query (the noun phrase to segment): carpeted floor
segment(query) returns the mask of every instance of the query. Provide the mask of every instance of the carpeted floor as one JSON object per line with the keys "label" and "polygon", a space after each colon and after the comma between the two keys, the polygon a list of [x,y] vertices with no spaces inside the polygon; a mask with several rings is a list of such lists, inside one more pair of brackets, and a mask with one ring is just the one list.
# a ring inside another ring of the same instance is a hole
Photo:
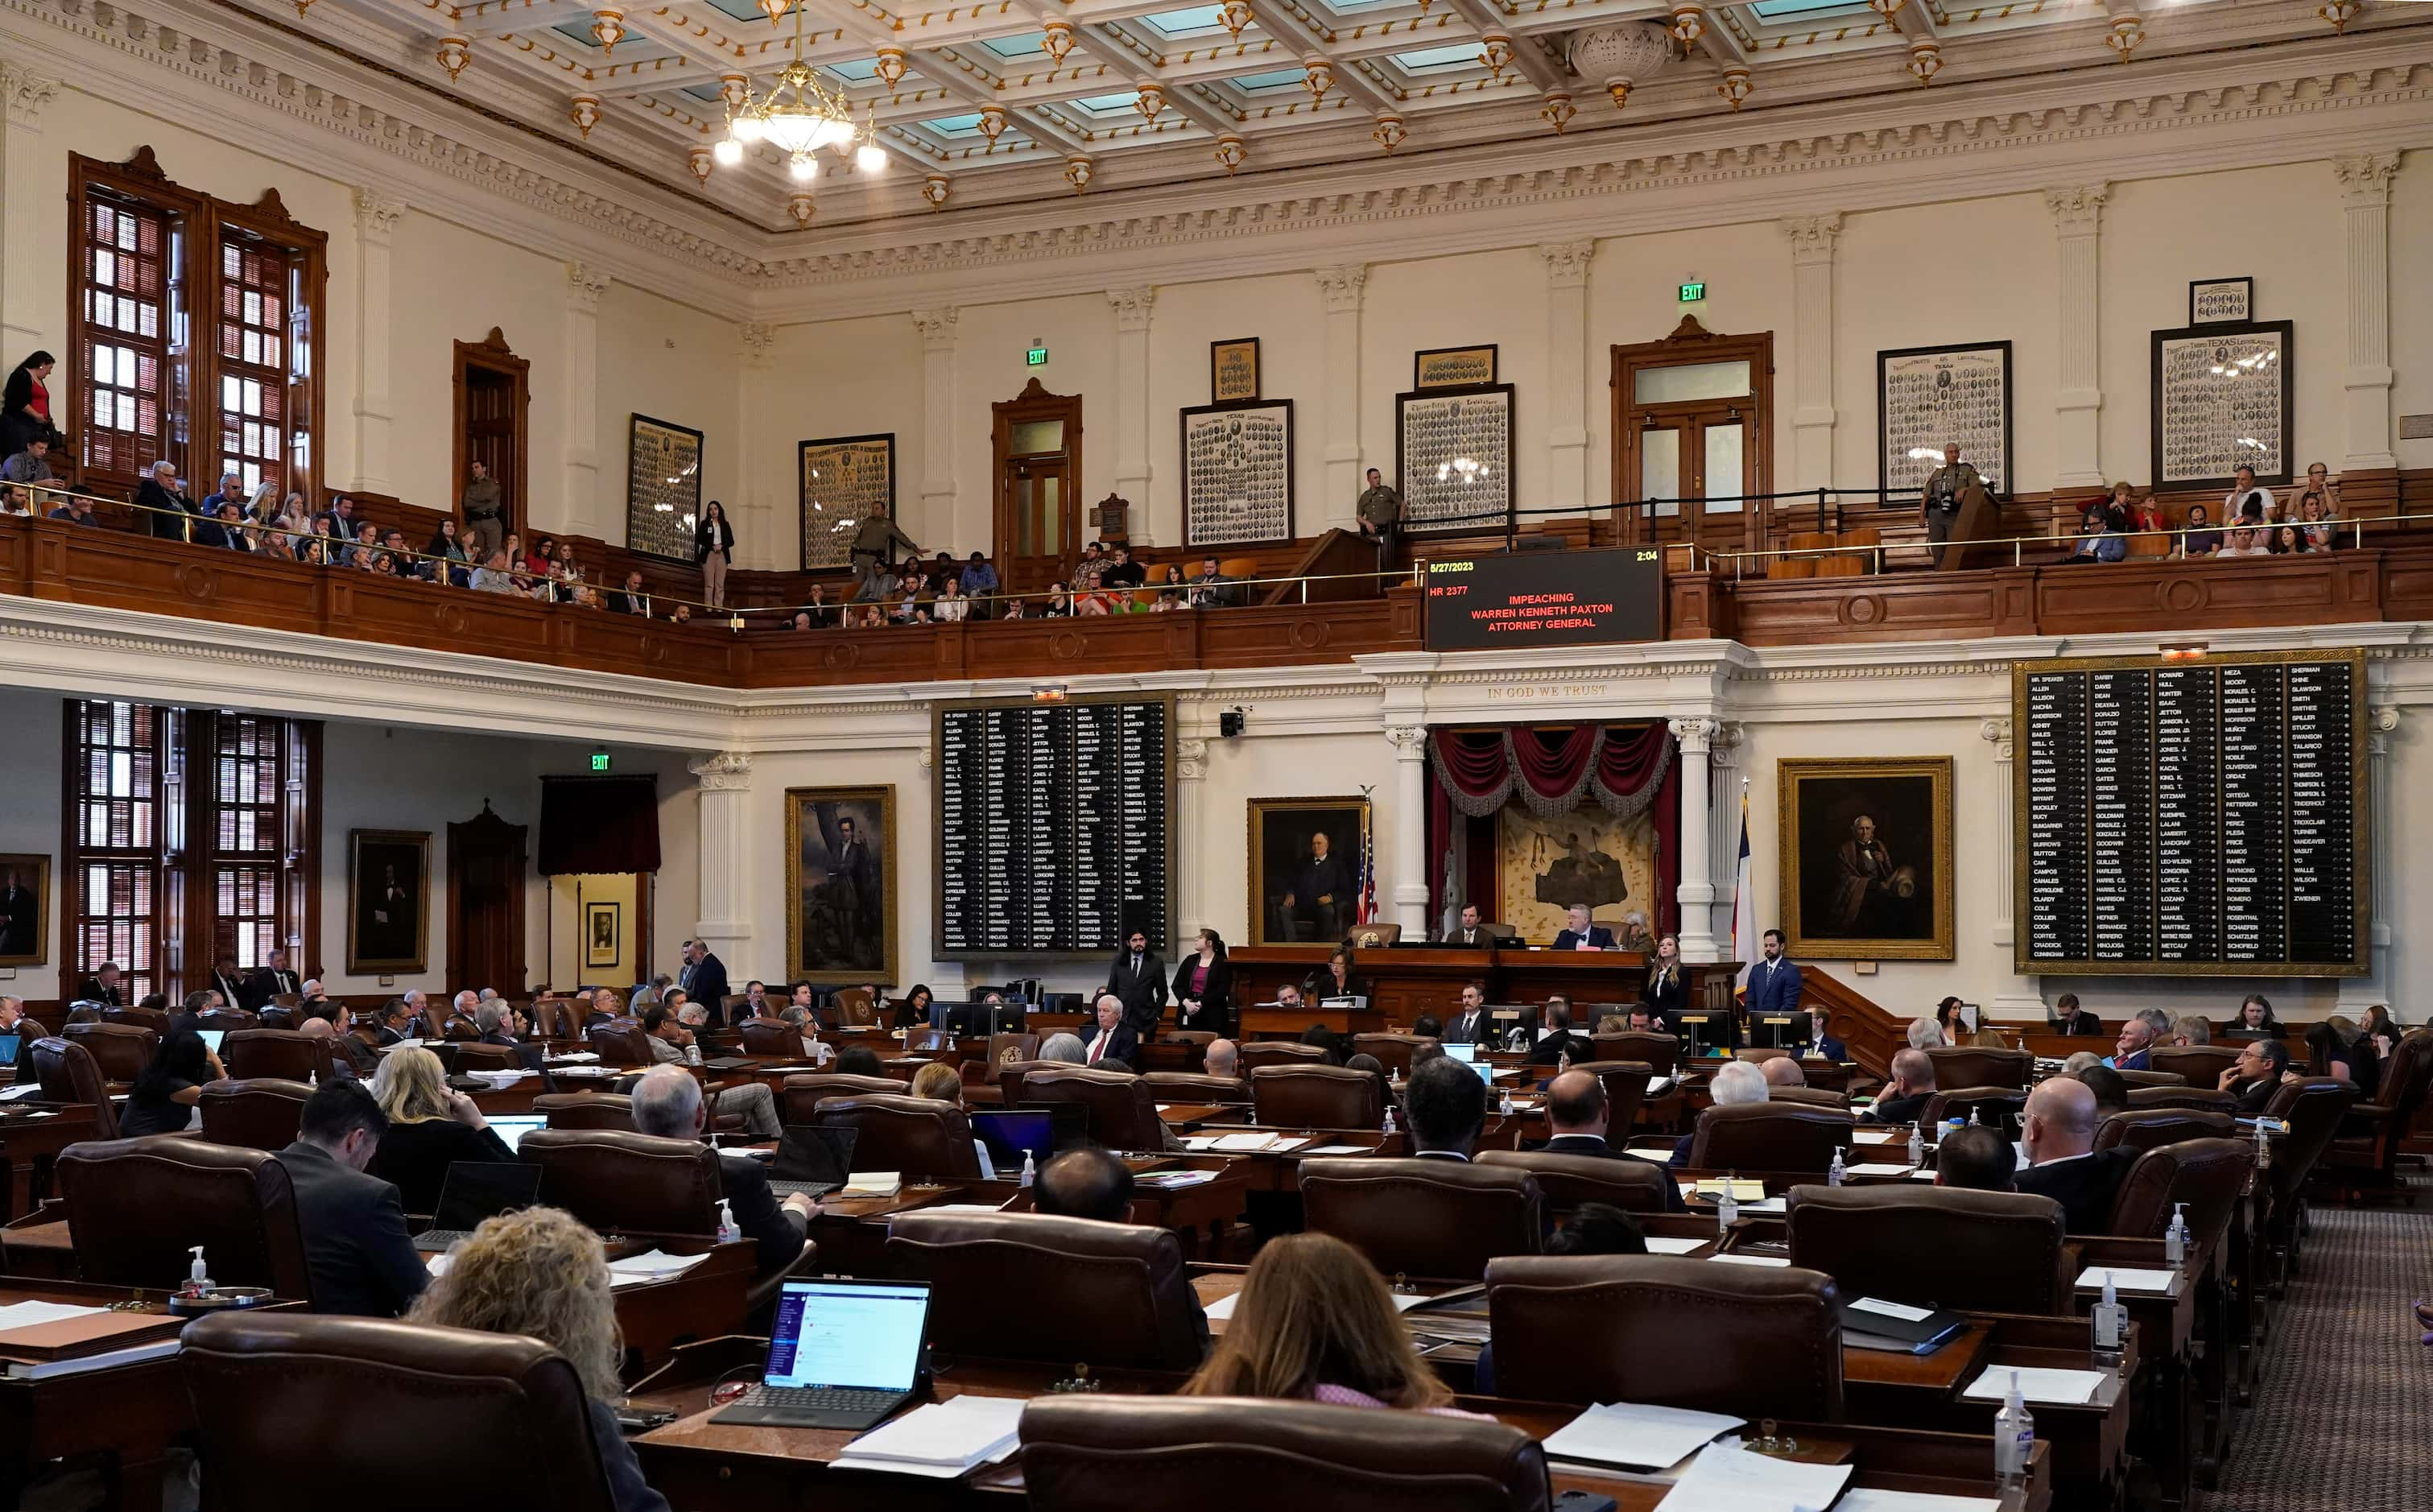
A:
{"label": "carpeted floor", "polygon": [[2203,1512],[2386,1512],[2433,1508],[2433,1456],[2424,1447],[2424,1425],[2433,1419],[2433,1348],[2422,1344],[2411,1303],[2433,1299],[2433,1209],[2338,1210],[2316,1206],[2302,1273],[2281,1304],[2252,1411],[2242,1424]]}

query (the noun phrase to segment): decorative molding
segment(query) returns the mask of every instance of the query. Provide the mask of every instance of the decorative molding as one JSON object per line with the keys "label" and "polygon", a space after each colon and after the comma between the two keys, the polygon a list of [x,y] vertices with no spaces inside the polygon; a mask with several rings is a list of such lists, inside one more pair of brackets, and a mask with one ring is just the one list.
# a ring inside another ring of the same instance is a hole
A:
{"label": "decorative molding", "polygon": [[1709,741],[1710,765],[1716,769],[1728,769],[1737,765],[1739,749],[1745,739],[1745,727],[1739,720],[1716,721],[1716,727]]}
{"label": "decorative molding", "polygon": [[1396,725],[1386,728],[1386,738],[1396,747],[1398,758],[1409,762],[1422,762],[1426,760],[1427,728],[1422,725]]}
{"label": "decorative molding", "polygon": [[925,348],[932,351],[952,350],[960,311],[954,305],[912,310],[911,318],[924,341]]}
{"label": "decorative molding", "polygon": [[1539,244],[1536,251],[1546,266],[1549,289],[1585,288],[1589,280],[1590,267],[1598,245],[1592,237],[1562,242]]}
{"label": "decorative molding", "polygon": [[2401,154],[2396,151],[2342,154],[2333,160],[2333,169],[2342,192],[2343,203],[2348,206],[2385,206],[2389,205],[2391,181],[2401,165]]}
{"label": "decorative molding", "polygon": [[6,59],[0,59],[0,108],[5,108],[5,122],[10,126],[38,127],[42,111],[56,96],[60,87],[60,81],[43,76]]}
{"label": "decorative molding", "polygon": [[378,188],[357,186],[352,193],[358,230],[366,241],[388,245],[397,226],[409,207],[401,197]]}
{"label": "decorative molding", "polygon": [[1721,722],[1711,717],[1671,718],[1668,722],[1669,731],[1678,742],[1683,756],[1706,755],[1710,749],[1710,742],[1719,730]]}
{"label": "decorative molding", "polygon": [[1144,285],[1136,288],[1106,291],[1106,298],[1115,314],[1117,331],[1135,333],[1148,331],[1157,291],[1155,287]]}
{"label": "decorative molding", "polygon": [[2007,717],[1997,717],[1982,720],[1979,731],[1981,738],[1994,746],[1997,764],[2008,764],[2014,760],[2013,721]]}
{"label": "decorative molding", "polygon": [[744,752],[722,752],[688,760],[688,769],[698,780],[698,788],[705,792],[747,792],[751,787],[752,756]]}
{"label": "decorative molding", "polygon": [[1205,739],[1182,738],[1176,741],[1177,773],[1179,781],[1196,781],[1205,779],[1208,773],[1208,755],[1212,744]]}
{"label": "decorative molding", "polygon": [[2064,236],[2093,235],[2100,232],[2101,212],[2108,200],[2110,184],[2103,180],[2084,184],[2044,189],[2044,197],[2058,232]]}
{"label": "decorative molding", "polygon": [[1778,221],[1778,226],[1789,241],[1795,263],[1829,263],[1834,257],[1843,218],[1839,212],[1785,217]]}
{"label": "decorative molding", "polygon": [[1366,263],[1345,263],[1315,269],[1314,274],[1319,285],[1324,309],[1329,314],[1356,314],[1360,310],[1368,271]]}
{"label": "decorative molding", "polygon": [[738,327],[739,348],[744,362],[753,367],[767,367],[773,359],[778,330],[774,323],[752,321],[743,323]]}
{"label": "decorative molding", "polygon": [[565,265],[569,291],[570,308],[582,313],[596,314],[600,301],[614,280],[609,274],[578,262],[568,262]]}

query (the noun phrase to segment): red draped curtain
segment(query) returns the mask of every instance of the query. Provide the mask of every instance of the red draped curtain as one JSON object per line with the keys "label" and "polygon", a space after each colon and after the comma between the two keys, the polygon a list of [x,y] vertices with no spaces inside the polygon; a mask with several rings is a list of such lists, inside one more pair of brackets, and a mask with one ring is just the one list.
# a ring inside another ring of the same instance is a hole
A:
{"label": "red draped curtain", "polygon": [[1438,729],[1431,732],[1430,754],[1435,774],[1428,817],[1429,854],[1450,859],[1456,824],[1465,826],[1465,875],[1452,877],[1449,864],[1433,869],[1429,923],[1436,926],[1451,893],[1467,898],[1491,897],[1496,893],[1494,815],[1514,797],[1545,818],[1571,812],[1590,798],[1619,820],[1650,811],[1657,841],[1658,906],[1651,913],[1651,927],[1659,932],[1677,930],[1680,822],[1676,744],[1665,722],[1642,725],[1510,726],[1500,729]]}

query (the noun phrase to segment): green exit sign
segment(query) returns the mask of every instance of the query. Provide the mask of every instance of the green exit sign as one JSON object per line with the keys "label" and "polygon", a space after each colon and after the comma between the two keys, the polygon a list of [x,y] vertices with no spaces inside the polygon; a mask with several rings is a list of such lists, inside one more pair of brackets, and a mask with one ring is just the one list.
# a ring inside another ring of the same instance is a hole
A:
{"label": "green exit sign", "polygon": [[1678,284],[1678,298],[1680,302],[1686,303],[1702,301],[1706,296],[1706,284],[1702,281],[1689,281]]}
{"label": "green exit sign", "polygon": [[1048,350],[1045,346],[1029,348],[1026,352],[1026,365],[1035,367],[1048,365]]}
{"label": "green exit sign", "polygon": [[611,757],[608,753],[600,752],[590,755],[590,770],[595,773],[608,773],[611,769]]}

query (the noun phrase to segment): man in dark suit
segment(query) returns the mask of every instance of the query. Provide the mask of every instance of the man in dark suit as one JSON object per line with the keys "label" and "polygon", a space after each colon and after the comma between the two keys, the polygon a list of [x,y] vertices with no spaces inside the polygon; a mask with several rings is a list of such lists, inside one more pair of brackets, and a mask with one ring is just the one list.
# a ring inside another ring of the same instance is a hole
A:
{"label": "man in dark suit", "polygon": [[277,1156],[291,1180],[308,1266],[314,1312],[390,1318],[401,1314],[430,1281],[428,1267],[409,1238],[397,1186],[363,1173],[389,1123],[374,1099],[354,1081],[333,1079],[324,1081],[302,1107],[298,1138]]}
{"label": "man in dark suit", "polygon": [[1478,907],[1474,904],[1465,904],[1460,910],[1458,926],[1447,932],[1439,943],[1448,945],[1469,947],[1487,947],[1494,944],[1497,937],[1482,919]]}
{"label": "man in dark suit", "polygon": [[1535,1066],[1559,1065],[1567,1056],[1574,1064],[1593,1058],[1592,1049],[1584,1039],[1573,1035],[1569,1000],[1557,994],[1550,997],[1540,1016],[1540,1033],[1527,1052],[1526,1063]]}
{"label": "man in dark suit", "polygon": [[1745,994],[1745,1013],[1752,1020],[1766,1014],[1794,1015],[1801,1011],[1802,975],[1799,967],[1782,957],[1785,938],[1779,929],[1766,929],[1762,938],[1762,959],[1751,966]]}
{"label": "man in dark suit", "polygon": [[98,1003],[114,1007],[127,1006],[120,983],[121,977],[120,968],[113,962],[104,962],[93,977],[86,978],[79,988],[78,1000]]}
{"label": "man in dark suit", "polygon": [[1310,854],[1298,861],[1288,874],[1288,885],[1278,901],[1275,939],[1288,943],[1303,938],[1297,926],[1307,926],[1311,931],[1307,938],[1322,941],[1339,941],[1354,913],[1353,877],[1344,859],[1331,851],[1331,841],[1322,830],[1310,835]]}
{"label": "man in dark suit", "polygon": [[2152,1069],[2149,1051],[2154,1038],[2153,1028],[2141,1018],[2133,1017],[2124,1021],[2116,1043],[2116,1055],[2106,1062],[2117,1070],[2140,1071]]}
{"label": "man in dark suit", "polygon": [[0,957],[30,957],[40,953],[41,906],[39,896],[26,882],[19,872],[10,869],[0,880]]}
{"label": "man in dark suit", "polygon": [[247,977],[240,972],[233,953],[222,952],[217,957],[207,985],[219,998],[218,1006],[233,1008],[244,1006]]}
{"label": "man in dark suit", "polygon": [[278,995],[298,994],[301,991],[298,977],[288,969],[284,950],[275,947],[267,952],[264,965],[245,979],[240,995],[240,1005],[248,1011],[259,1012]]}
{"label": "man in dark suit", "polygon": [[1589,905],[1574,903],[1567,909],[1567,926],[1557,935],[1553,947],[1557,950],[1596,951],[1614,949],[1614,941],[1609,928],[1592,924]]}
{"label": "man in dark suit", "polygon": [[153,537],[184,541],[189,538],[189,526],[197,507],[180,485],[175,466],[166,460],[156,463],[139,487],[135,501]]}
{"label": "man in dark suit", "polygon": [[709,1022],[723,1024],[725,1012],[723,1000],[730,991],[727,977],[723,963],[701,940],[689,940],[684,946],[685,964],[680,970],[679,984],[692,1001],[701,1004],[707,1013]]}
{"label": "man in dark suit", "polygon": [[2050,1032],[2075,1036],[2094,1036],[2101,1034],[2101,1023],[2096,1014],[2081,1010],[2077,994],[2066,993],[2060,995],[2050,1011]]}
{"label": "man in dark suit", "polygon": [[[721,1190],[741,1232],[757,1245],[757,1270],[763,1277],[792,1264],[801,1255],[806,1229],[815,1208],[812,1199],[798,1193],[777,1202],[761,1162],[745,1155],[723,1151],[720,1152]],[[706,1125],[707,1111],[699,1084],[689,1071],[674,1065],[660,1065],[644,1074],[633,1086],[631,1108],[637,1132],[656,1137],[699,1141]]]}
{"label": "man in dark suit", "polygon": [[1828,1010],[1820,1004],[1812,1003],[1806,1007],[1810,1019],[1809,1043],[1819,1059],[1835,1062],[1846,1062],[1850,1060],[1846,1044],[1831,1036],[1828,1030]]}
{"label": "man in dark suit", "polygon": [[[1574,1069],[1558,1076],[1549,1084],[1546,1107],[1552,1136],[1542,1147],[1545,1153],[1588,1156],[1640,1163],[1660,1171],[1664,1167],[1612,1146],[1608,1139],[1610,1107],[1601,1077]],[[1686,1212],[1677,1185],[1668,1173],[1663,1182],[1667,1212]]]}
{"label": "man in dark suit", "polygon": [[1483,1130],[1487,1104],[1485,1080],[1467,1065],[1439,1055],[1417,1066],[1405,1082],[1404,1102],[1413,1157],[1469,1163]]}
{"label": "man in dark suit", "polygon": [[1096,1068],[1136,1070],[1137,1037],[1130,1023],[1125,1006],[1111,990],[1100,994],[1096,1005],[1097,1027],[1088,1042],[1084,1056],[1084,1065]]}
{"label": "man in dark suit", "polygon": [[1483,984],[1472,981],[1460,988],[1460,1008],[1444,1026],[1442,1040],[1447,1043],[1476,1044],[1491,1041],[1494,1030],[1484,1003]]}
{"label": "man in dark suit", "polygon": [[1861,1119],[1873,1124],[1905,1124],[1916,1122],[1935,1091],[1932,1061],[1922,1049],[1905,1048],[1895,1053],[1889,1064],[1890,1078]]}
{"label": "man in dark suit", "polygon": [[2028,1096],[2021,1129],[2021,1144],[2032,1164],[2014,1178],[2016,1191],[2050,1197],[2063,1206],[2067,1235],[2076,1236],[2107,1232],[2115,1197],[2135,1151],[2122,1147],[2095,1153],[2092,1147],[2099,1122],[2094,1091],[2074,1078],[2055,1077],[2041,1083]]}
{"label": "man in dark suit", "polygon": [[1146,1038],[1154,1035],[1168,995],[1167,975],[1162,958],[1149,950],[1147,933],[1135,927],[1128,932],[1126,949],[1114,960],[1103,992],[1114,995],[1121,1003],[1124,1020],[1135,1037]]}

